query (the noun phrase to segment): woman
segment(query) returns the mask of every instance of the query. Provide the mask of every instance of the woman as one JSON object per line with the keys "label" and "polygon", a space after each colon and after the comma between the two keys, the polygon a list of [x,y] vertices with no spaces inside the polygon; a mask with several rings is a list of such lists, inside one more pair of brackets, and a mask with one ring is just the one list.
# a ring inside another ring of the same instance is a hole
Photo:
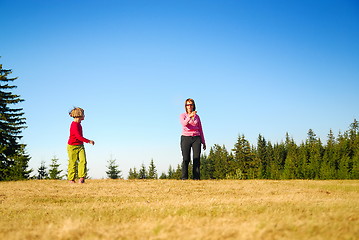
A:
{"label": "woman", "polygon": [[85,117],[83,108],[73,108],[69,113],[70,116],[74,118],[73,122],[71,123],[70,130],[70,134],[67,149],[69,158],[68,171],[68,179],[71,183],[75,183],[76,167],[78,161],[78,171],[79,183],[84,183],[86,175],[87,167],[86,168],[87,163],[84,145],[82,144],[85,142],[94,145],[95,141],[84,138],[83,135],[81,123]]}
{"label": "woman", "polygon": [[193,151],[193,180],[200,180],[200,163],[201,143],[204,151],[206,148],[205,140],[203,132],[200,118],[197,114],[195,103],[193,99],[188,98],[185,102],[185,108],[186,112],[180,115],[180,121],[182,125],[181,148],[183,158],[182,167],[182,180],[188,179],[188,167],[190,160],[191,147]]}

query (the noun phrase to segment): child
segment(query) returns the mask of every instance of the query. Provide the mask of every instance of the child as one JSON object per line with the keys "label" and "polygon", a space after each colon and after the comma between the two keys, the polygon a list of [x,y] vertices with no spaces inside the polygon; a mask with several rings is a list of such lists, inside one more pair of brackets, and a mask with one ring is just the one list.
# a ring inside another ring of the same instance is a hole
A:
{"label": "child", "polygon": [[67,149],[69,158],[68,171],[68,179],[71,183],[75,183],[75,178],[76,164],[79,160],[78,167],[78,171],[79,183],[85,183],[86,171],[87,170],[86,165],[87,164],[85,150],[83,142],[89,143],[93,145],[95,144],[93,140],[89,140],[83,137],[81,122],[85,117],[83,108],[74,107],[69,113],[70,116],[74,118],[74,120],[71,124],[70,129],[70,134]]}

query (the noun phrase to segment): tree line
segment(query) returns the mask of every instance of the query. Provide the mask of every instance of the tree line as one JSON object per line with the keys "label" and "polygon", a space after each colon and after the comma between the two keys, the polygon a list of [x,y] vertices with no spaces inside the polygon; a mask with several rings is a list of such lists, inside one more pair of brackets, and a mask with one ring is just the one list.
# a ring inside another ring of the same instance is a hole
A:
{"label": "tree line", "polygon": [[[243,134],[239,136],[234,146],[230,151],[223,145],[215,144],[210,150],[208,155],[201,154],[201,179],[324,179],[359,179],[359,122],[354,118],[354,122],[350,124],[350,128],[343,133],[339,133],[337,137],[334,136],[332,131],[330,130],[326,144],[322,143],[321,139],[316,136],[312,129],[308,130],[307,139],[299,145],[287,134],[284,142],[273,144],[260,135],[258,137],[256,146],[250,144]],[[129,169],[128,179],[181,179],[181,166],[179,163],[175,168],[170,165],[168,171],[158,175],[156,166],[152,158],[148,167],[143,164],[138,168],[134,167]],[[38,175],[32,178],[43,179],[62,179],[58,177],[62,170],[58,169],[57,159],[53,157],[49,172],[50,173],[46,173],[44,163],[38,168]],[[109,159],[106,173],[108,178],[115,179],[122,179],[121,170],[115,159]],[[189,171],[190,177],[193,172]],[[190,164],[189,169],[193,166]]]}
{"label": "tree line", "polygon": [[335,137],[332,131],[329,132],[327,141],[324,145],[320,138],[319,139],[311,128],[308,132],[306,140],[300,144],[296,144],[293,138],[291,138],[287,132],[285,141],[273,144],[260,135],[258,137],[256,146],[251,145],[244,135],[240,135],[232,150],[228,151],[225,146],[215,145],[211,148],[208,156],[203,155],[201,162],[201,179],[359,179],[359,127],[358,122],[355,118],[346,132],[340,133]]}
{"label": "tree line", "polygon": [[[298,144],[287,134],[283,142],[273,144],[265,139],[262,135],[258,136],[256,146],[250,144],[244,135],[239,135],[233,148],[229,150],[223,145],[215,144],[210,150],[208,155],[201,154],[201,179],[319,179],[359,179],[359,124],[356,119],[351,123],[348,130],[335,136],[331,129],[328,135],[325,145],[312,129],[309,129],[306,140]],[[169,166],[168,173],[161,173],[160,179],[180,179],[181,175],[181,166],[178,164],[176,168]],[[129,177],[133,178],[142,178],[135,170],[130,169]],[[144,165],[140,168],[143,172]]]}
{"label": "tree line", "polygon": [[[310,128],[307,134],[307,139],[300,144],[296,143],[287,132],[285,141],[273,144],[261,135],[258,136],[256,145],[251,145],[244,135],[239,135],[233,148],[229,150],[223,145],[216,144],[211,147],[208,155],[201,154],[201,179],[359,179],[359,124],[355,118],[348,130],[335,136],[331,129],[325,144]],[[44,162],[39,167],[36,175],[29,177],[33,170],[27,168],[30,157],[26,152],[26,144],[20,143],[22,130],[26,127],[26,119],[22,108],[17,108],[13,106],[25,101],[18,95],[11,92],[17,87],[12,83],[18,78],[8,78],[12,70],[4,69],[0,63],[0,181],[9,180],[21,180],[33,178],[42,179],[61,179],[65,176],[59,168],[58,159],[54,156],[48,172]],[[153,159],[148,168],[143,164],[137,170],[135,166],[129,170],[128,179],[181,179],[181,167],[179,163],[174,169],[170,164],[168,171],[158,175]],[[115,159],[109,159],[106,173],[108,178],[117,179],[122,177],[121,171]]]}

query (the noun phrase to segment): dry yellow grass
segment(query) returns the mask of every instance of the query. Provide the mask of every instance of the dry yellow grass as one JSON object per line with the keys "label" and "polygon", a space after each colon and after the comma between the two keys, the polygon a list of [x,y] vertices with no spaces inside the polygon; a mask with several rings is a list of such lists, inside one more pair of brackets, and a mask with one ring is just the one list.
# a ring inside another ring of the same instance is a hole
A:
{"label": "dry yellow grass", "polygon": [[303,180],[287,181],[272,181],[264,180],[242,181],[227,180],[219,181],[133,180],[88,180],[84,185],[70,184],[66,181],[35,181],[0,182],[0,239],[59,239],[63,240],[90,239],[266,239],[359,239],[359,181],[307,181]]}

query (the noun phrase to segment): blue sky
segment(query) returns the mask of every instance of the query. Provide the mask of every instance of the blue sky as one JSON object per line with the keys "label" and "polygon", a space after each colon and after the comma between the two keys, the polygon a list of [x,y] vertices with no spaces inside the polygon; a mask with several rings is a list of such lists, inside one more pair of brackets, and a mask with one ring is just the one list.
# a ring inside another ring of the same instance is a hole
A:
{"label": "blue sky", "polygon": [[16,93],[26,100],[21,106],[24,110],[28,127],[23,133],[23,140],[31,157],[30,167],[36,170],[44,160],[48,165],[53,156],[57,157],[64,170],[67,165],[66,146],[71,119],[67,113],[74,106],[85,108],[86,118],[83,124],[84,136],[95,141],[95,146],[86,145],[91,178],[104,178],[108,159],[116,159],[125,177],[130,169],[144,164],[148,166],[152,158],[159,173],[168,170],[169,165],[176,166],[181,163],[179,114],[184,111],[184,100],[189,97],[194,98],[201,117],[208,148],[216,144],[225,145],[229,151],[236,141],[239,134],[243,134],[254,145],[259,134],[274,143],[283,141],[287,132],[299,143],[305,140],[310,128],[325,142],[331,128],[336,136],[339,131],[345,131],[353,120],[359,118],[359,1],[290,1],[278,0],[198,1],[192,0],[150,1],[51,0],[47,1],[21,0],[0,0],[2,11],[1,18],[3,35],[0,40],[0,60],[4,68],[13,70],[12,77],[18,77]]}

